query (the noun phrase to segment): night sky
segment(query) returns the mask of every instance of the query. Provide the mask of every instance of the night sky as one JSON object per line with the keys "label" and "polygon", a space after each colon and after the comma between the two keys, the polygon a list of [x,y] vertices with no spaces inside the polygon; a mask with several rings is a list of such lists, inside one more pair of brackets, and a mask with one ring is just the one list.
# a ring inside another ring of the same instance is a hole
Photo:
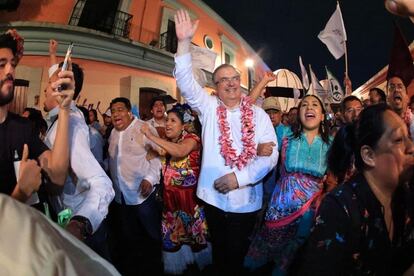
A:
{"label": "night sky", "polygon": [[[306,67],[309,63],[319,79],[325,79],[324,65],[328,66],[332,73],[342,82],[345,69],[344,57],[338,60],[332,56],[325,45],[317,37],[336,8],[336,1],[331,0],[202,0],[208,5],[235,29],[253,48],[273,71],[282,68],[288,69],[300,75],[298,57],[300,54]],[[388,63],[390,49],[392,44],[393,30],[392,20],[396,19],[409,43],[414,40],[414,24],[407,19],[398,18],[388,13],[385,9],[382,0],[344,0],[340,3],[348,39],[347,45],[348,49],[349,75],[352,81],[354,90],[374,75]]]}

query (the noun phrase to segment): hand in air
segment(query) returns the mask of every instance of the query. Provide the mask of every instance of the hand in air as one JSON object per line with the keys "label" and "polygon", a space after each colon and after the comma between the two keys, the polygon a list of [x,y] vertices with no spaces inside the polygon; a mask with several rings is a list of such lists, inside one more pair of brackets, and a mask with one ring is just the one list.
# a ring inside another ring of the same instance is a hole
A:
{"label": "hand in air", "polygon": [[192,39],[198,26],[199,22],[199,20],[197,20],[193,22],[190,17],[187,11],[183,10],[178,10],[176,14],[174,16],[176,32],[177,37],[179,41],[190,40]]}
{"label": "hand in air", "polygon": [[[59,103],[60,108],[65,109],[69,109],[71,101],[72,101],[74,93],[75,85],[74,76],[72,70],[71,62],[69,59],[68,64],[68,70],[64,71],[60,71],[58,74],[59,79],[57,81],[53,82],[51,86],[56,91],[54,92],[53,92],[52,96],[56,97],[56,98]],[[58,91],[58,87],[64,87],[64,90]]]}

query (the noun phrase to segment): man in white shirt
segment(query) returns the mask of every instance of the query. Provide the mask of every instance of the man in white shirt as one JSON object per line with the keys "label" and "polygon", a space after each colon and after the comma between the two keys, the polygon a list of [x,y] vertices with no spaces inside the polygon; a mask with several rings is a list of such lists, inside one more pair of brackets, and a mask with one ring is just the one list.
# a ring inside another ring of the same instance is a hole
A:
{"label": "man in white shirt", "polygon": [[[91,152],[89,138],[89,129],[81,112],[76,106],[73,100],[70,107],[69,122],[69,130],[70,164],[69,173],[63,187],[63,192],[58,195],[52,197],[52,205],[57,213],[67,208],[71,210],[72,215],[66,229],[75,236],[83,241],[103,257],[109,258],[109,254],[106,243],[106,227],[103,221],[108,212],[108,207],[114,196],[114,191],[110,180]],[[56,126],[60,118],[58,118],[59,107],[57,101],[51,96],[54,91],[50,84],[58,79],[59,69],[53,73],[49,80],[49,84],[45,91],[45,95],[44,110],[49,112],[50,125],[45,138],[45,144],[51,147],[56,143]],[[75,85],[74,99],[78,96],[82,88],[83,80],[83,70],[76,64],[72,64],[72,68]]]}
{"label": "man in white shirt", "polygon": [[165,138],[165,133],[166,113],[166,105],[165,100],[161,97],[157,96],[159,97],[154,97],[151,101],[151,112],[153,116],[154,117],[147,121],[150,124],[157,130],[159,136],[163,138]]}
{"label": "man in white shirt", "polygon": [[104,276],[116,276],[120,275],[112,265],[107,261],[100,257],[87,246],[58,225],[36,210],[26,205],[20,203],[8,196],[0,194],[0,222],[2,226],[0,229],[0,247],[1,275],[31,275],[54,276],[64,275],[77,276],[93,275]]}
{"label": "man in white shirt", "polygon": [[407,78],[403,80],[402,77],[396,76],[390,76],[387,80],[388,102],[391,107],[406,123],[412,139],[414,142],[414,117],[408,104],[409,102],[407,88],[407,83],[410,84],[412,78]]}
{"label": "man in white shirt", "polygon": [[195,80],[192,71],[190,48],[192,38],[198,26],[198,22],[192,23],[187,11],[178,11],[175,16],[176,30],[178,45],[175,61],[176,65],[175,74],[181,93],[191,107],[199,111],[202,128],[203,152],[200,177],[198,181],[197,196],[206,203],[205,209],[207,221],[211,236],[213,249],[213,263],[222,275],[239,275],[241,272],[243,260],[249,245],[248,238],[254,227],[257,211],[261,208],[263,191],[261,179],[277,164],[278,153],[275,149],[269,157],[256,157],[256,146],[260,143],[273,142],[277,150],[277,140],[274,129],[268,116],[262,109],[250,103],[249,99],[243,96],[240,87],[240,75],[232,65],[224,64],[217,68],[213,74],[213,81],[216,85],[216,96],[210,96],[203,90]]}
{"label": "man in white shirt", "polygon": [[85,119],[86,124],[87,124],[89,129],[90,147],[92,153],[95,158],[102,167],[105,168],[104,165],[103,153],[104,147],[104,140],[101,134],[97,129],[92,126],[90,121],[88,108],[87,110],[84,106],[77,106],[77,107],[82,113]]}
{"label": "man in white shirt", "polygon": [[[161,271],[161,214],[155,198],[154,186],[160,182],[161,163],[158,157],[149,161],[146,157],[149,148],[159,148],[143,135],[140,130],[145,122],[134,117],[131,112],[131,102],[126,98],[120,97],[112,100],[110,106],[114,128],[109,139],[109,164],[110,172],[114,185],[115,192],[114,213],[111,217],[119,220],[117,224],[119,233],[119,249],[115,250],[119,255],[114,260],[117,267],[123,275],[158,275]],[[156,129],[150,126],[151,131],[156,135]]]}
{"label": "man in white shirt", "polygon": [[398,25],[395,25],[393,46],[391,50],[390,59],[387,74],[387,83],[388,103],[391,107],[406,123],[412,139],[414,142],[414,119],[409,107],[408,88],[414,78],[414,68],[412,56],[405,38]]}

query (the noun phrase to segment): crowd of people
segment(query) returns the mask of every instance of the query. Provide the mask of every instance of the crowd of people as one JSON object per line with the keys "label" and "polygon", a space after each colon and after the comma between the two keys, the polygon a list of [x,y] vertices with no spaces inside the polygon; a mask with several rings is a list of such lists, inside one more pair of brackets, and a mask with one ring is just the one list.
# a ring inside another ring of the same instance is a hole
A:
{"label": "crowd of people", "polygon": [[188,12],[180,10],[175,15],[176,34],[178,39],[174,76],[186,104],[175,104],[169,111],[163,97],[155,97],[151,103],[152,120],[143,121],[132,114],[130,100],[122,97],[112,99],[100,125],[97,110],[76,106],[75,100],[83,88],[83,69],[69,60],[69,68],[64,71],[56,56],[57,41],[51,40],[49,79],[43,104],[46,118],[36,108],[26,108],[21,116],[8,112],[7,105],[13,98],[15,70],[23,54],[23,40],[14,29],[0,35],[0,135],[3,142],[0,148],[0,192],[39,210],[113,265],[122,275],[241,275],[245,274],[268,275],[397,275],[414,273],[414,174],[414,125],[413,112],[414,99],[408,100],[407,88],[414,76],[393,71],[387,75],[387,92],[375,87],[369,93],[369,102],[350,95],[344,98],[338,111],[331,117],[319,95],[306,94],[295,107],[284,113],[277,97],[261,98],[262,89],[276,77],[269,71],[248,95],[242,94],[239,71],[231,65],[224,64],[216,68],[212,76],[216,91],[211,96],[200,86],[193,75],[190,47],[199,22],[191,20]]}

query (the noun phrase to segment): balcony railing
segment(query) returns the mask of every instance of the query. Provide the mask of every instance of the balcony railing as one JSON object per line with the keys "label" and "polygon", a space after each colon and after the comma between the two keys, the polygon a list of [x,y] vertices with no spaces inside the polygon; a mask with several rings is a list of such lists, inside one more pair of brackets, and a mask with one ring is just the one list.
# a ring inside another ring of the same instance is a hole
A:
{"label": "balcony railing", "polygon": [[133,15],[121,11],[117,11],[115,14],[115,18],[112,31],[112,34],[126,38],[128,38],[130,33],[131,23],[131,22]]}
{"label": "balcony railing", "polygon": [[128,38],[130,32],[132,15],[118,10],[111,13],[101,18],[97,17],[97,14],[92,11],[84,11],[85,4],[87,0],[78,0],[75,6],[70,20],[68,25],[80,26],[112,34],[121,37]]}
{"label": "balcony railing", "polygon": [[177,43],[178,43],[176,35],[172,32],[167,32],[169,31],[162,33],[160,36],[160,48],[172,53],[176,53],[177,49]]}

